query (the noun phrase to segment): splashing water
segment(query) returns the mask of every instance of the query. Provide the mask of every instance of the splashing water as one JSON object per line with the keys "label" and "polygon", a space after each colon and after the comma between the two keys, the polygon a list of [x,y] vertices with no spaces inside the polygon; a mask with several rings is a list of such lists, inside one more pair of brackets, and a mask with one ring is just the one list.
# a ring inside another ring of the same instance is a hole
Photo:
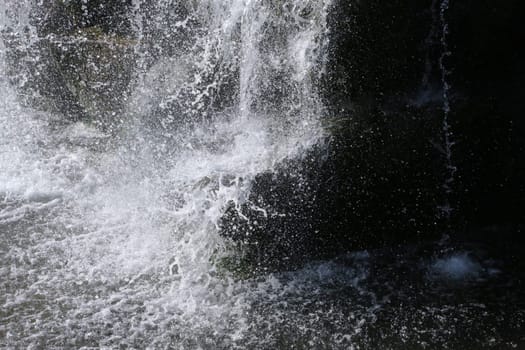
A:
{"label": "splashing water", "polygon": [[[130,94],[120,96],[124,106],[112,119],[69,121],[57,110],[35,109],[22,95],[48,63],[41,47],[54,44],[62,54],[78,43],[89,43],[91,39],[69,39],[61,33],[41,34],[34,26],[30,14],[36,11],[31,1],[2,3],[0,23],[4,41],[0,41],[0,126],[0,253],[4,263],[0,270],[1,289],[0,334],[4,346],[70,347],[127,345],[136,347],[173,345],[182,348],[225,348],[245,346],[257,316],[252,307],[256,300],[271,314],[271,295],[314,289],[317,281],[308,282],[304,277],[319,269],[346,286],[355,286],[361,277],[345,277],[352,272],[330,264],[299,271],[300,287],[289,283],[290,277],[266,276],[257,281],[235,281],[229,273],[216,267],[221,258],[231,253],[227,241],[218,234],[218,221],[230,202],[239,207],[249,194],[251,181],[259,172],[271,170],[286,158],[296,157],[324,137],[320,122],[324,112],[316,91],[316,79],[321,75],[325,58],[327,1],[262,2],[227,0],[186,2],[183,6],[171,1],[133,1],[129,13],[134,39],[120,40],[119,45],[132,44],[134,77]],[[40,99],[38,87],[29,91]],[[20,58],[12,60],[13,51],[21,54]]]}
{"label": "splashing water", "polygon": [[[0,5],[0,254],[0,348],[76,348],[281,349],[302,348],[331,349],[410,348],[447,347],[450,338],[468,341],[462,347],[489,343],[508,324],[516,324],[514,339],[521,340],[522,310],[514,305],[493,311],[495,328],[487,319],[487,308],[475,292],[486,295],[488,278],[501,275],[489,263],[460,254],[429,260],[420,268],[421,253],[395,250],[347,254],[329,261],[311,262],[298,271],[275,273],[242,280],[220,264],[236,253],[230,242],[219,234],[218,222],[226,208],[240,207],[249,196],[253,179],[260,173],[274,170],[284,159],[300,157],[325,137],[321,122],[325,111],[316,89],[326,61],[328,1],[173,0],[133,0],[128,7],[119,8],[113,19],[119,29],[113,32],[90,22],[93,2],[81,1],[80,26],[59,20],[56,9],[76,2],[58,2],[4,0]],[[465,289],[463,306],[448,292],[450,275],[470,281],[477,288]],[[470,324],[477,337],[465,336],[463,324]],[[426,290],[436,283],[444,289]]]}
{"label": "splashing water", "polygon": [[481,265],[466,253],[458,253],[436,260],[431,266],[431,272],[435,275],[441,278],[459,281],[462,280],[477,278],[481,272]]}

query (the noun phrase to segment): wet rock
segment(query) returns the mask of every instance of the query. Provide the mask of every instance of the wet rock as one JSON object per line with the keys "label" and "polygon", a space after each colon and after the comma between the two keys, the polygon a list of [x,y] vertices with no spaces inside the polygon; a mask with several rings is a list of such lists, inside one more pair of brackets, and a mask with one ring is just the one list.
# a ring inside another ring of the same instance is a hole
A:
{"label": "wet rock", "polygon": [[[107,127],[114,123],[122,109],[128,96],[135,66],[134,47],[136,43],[126,16],[127,2],[118,1],[102,2],[62,1],[58,0],[44,3],[36,8],[31,19],[32,28],[26,27],[28,33],[19,30],[7,29],[2,35],[8,49],[9,76],[17,87],[20,95],[25,102],[33,107],[52,112],[65,114],[70,120],[84,120]],[[38,37],[27,34],[32,30],[36,30]]]}
{"label": "wet rock", "polygon": [[[221,222],[221,233],[236,243],[242,255],[240,267],[250,263],[255,269],[274,270],[294,268],[308,261],[330,257],[349,251],[399,245],[419,241],[429,241],[439,237],[436,217],[437,195],[440,191],[438,182],[428,181],[433,175],[424,159],[432,145],[422,147],[411,155],[421,162],[417,168],[411,164],[404,162],[401,154],[390,160],[381,148],[374,153],[357,143],[351,146],[336,144],[334,140],[328,147],[315,149],[303,158],[284,162],[277,171],[260,174],[254,181],[248,201],[239,207],[229,206]],[[386,142],[401,142],[393,137]],[[350,153],[346,147],[354,147]],[[375,137],[372,132],[366,137]]]}
{"label": "wet rock", "polygon": [[53,63],[59,67],[60,77],[62,81],[82,110],[93,123],[105,126],[111,125],[117,118],[121,118],[120,114],[127,101],[134,70],[134,41],[130,38],[107,34],[98,27],[88,27],[90,28],[79,29],[71,36],[67,37],[53,36],[49,37],[49,43],[52,54]]}

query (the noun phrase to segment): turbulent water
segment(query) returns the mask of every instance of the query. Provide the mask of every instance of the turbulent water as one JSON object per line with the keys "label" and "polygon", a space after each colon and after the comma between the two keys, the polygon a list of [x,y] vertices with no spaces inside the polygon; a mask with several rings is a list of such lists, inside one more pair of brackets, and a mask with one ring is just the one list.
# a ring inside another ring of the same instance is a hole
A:
{"label": "turbulent water", "polygon": [[[281,159],[298,156],[321,137],[322,109],[313,84],[318,73],[314,67],[322,65],[328,2],[292,2],[286,6],[234,0],[188,3],[186,17],[167,24],[171,2],[137,2],[129,15],[135,31],[136,76],[132,91],[121,115],[113,116],[121,121],[119,132],[104,132],[87,122],[61,122],[61,114],[34,110],[19,102],[15,88],[8,82],[7,44],[2,47],[0,185],[2,325],[0,329],[4,345],[13,346],[87,346],[125,344],[134,346],[229,347],[250,341],[250,305],[266,289],[284,292],[286,288],[271,278],[255,282],[235,282],[227,272],[218,270],[216,262],[229,253],[227,243],[218,235],[218,222],[227,204],[241,205],[249,192],[251,179],[258,173],[272,169]],[[31,2],[2,4],[2,29],[9,29],[31,62],[39,61],[34,42],[50,40],[37,35],[30,22]],[[158,48],[150,46],[160,36],[188,32],[188,44],[184,49],[173,44]],[[222,71],[230,74],[228,103],[218,106],[213,104],[223,79]],[[22,84],[35,77],[33,72],[22,70]]]}
{"label": "turbulent water", "polygon": [[[354,253],[329,261],[312,263],[299,270],[241,280],[220,264],[223,258],[236,253],[230,242],[219,234],[219,221],[227,206],[239,207],[247,198],[255,175],[275,168],[283,159],[296,158],[325,138],[322,123],[325,114],[317,84],[324,67],[329,34],[326,23],[331,1],[291,1],[190,1],[178,7],[169,1],[134,1],[127,14],[133,36],[127,40],[133,59],[131,88],[120,100],[122,107],[108,118],[72,119],[55,110],[35,107],[24,97],[25,86],[31,84],[46,63],[38,48],[52,41],[68,46],[66,38],[39,34],[31,18],[37,6],[30,1],[5,1],[0,4],[0,29],[8,33],[0,43],[0,269],[0,346],[8,348],[109,347],[205,349],[232,348],[286,349],[293,348],[368,348],[386,339],[395,347],[410,343],[425,347],[426,342],[443,345],[462,330],[427,330],[421,325],[429,319],[456,319],[450,308],[433,305],[417,309],[418,293],[409,294],[419,315],[411,326],[410,310],[389,308],[392,292],[406,281],[389,270],[412,267],[424,289],[444,280],[454,284],[483,283],[502,274],[495,262],[460,252],[441,259],[393,259],[386,253]],[[466,302],[458,307],[465,319],[475,320],[486,311],[484,306]],[[499,330],[482,324],[479,330],[481,343],[490,343]],[[11,55],[14,46],[26,54],[14,78]],[[515,313],[515,329],[521,328],[523,314]],[[407,336],[406,327],[425,329]]]}

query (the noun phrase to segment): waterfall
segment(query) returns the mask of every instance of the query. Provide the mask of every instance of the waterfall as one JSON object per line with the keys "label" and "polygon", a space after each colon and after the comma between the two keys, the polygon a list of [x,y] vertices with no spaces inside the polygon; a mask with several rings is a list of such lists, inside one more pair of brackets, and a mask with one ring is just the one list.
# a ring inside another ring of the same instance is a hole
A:
{"label": "waterfall", "polygon": [[0,209],[1,255],[5,266],[1,269],[0,284],[5,301],[1,315],[8,346],[51,347],[114,346],[119,343],[134,347],[164,347],[171,343],[183,348],[210,347],[233,347],[242,343],[251,328],[248,313],[252,300],[269,284],[237,281],[220,263],[222,258],[234,253],[227,240],[218,234],[218,221],[228,205],[240,206],[249,194],[251,181],[260,172],[273,170],[284,159],[297,157],[324,137],[321,121],[324,111],[316,84],[323,70],[327,30],[326,17],[330,1],[253,1],[247,0],[157,1],[135,0],[117,20],[127,33],[106,32],[103,25],[89,23],[89,5],[84,1],[78,29],[71,20],[60,26],[60,11],[75,2],[46,3],[6,1],[0,5],[2,38],[0,79],[2,99],[0,110]]}
{"label": "waterfall", "polygon": [[[432,0],[432,28],[427,37],[426,69],[415,101],[404,104],[410,90],[419,83],[420,44],[429,25],[421,13],[429,3],[403,2],[306,0],[5,0],[0,2],[0,322],[0,349],[303,349],[524,348],[523,248],[516,244],[520,229],[493,226],[477,229],[495,220],[478,220],[486,211],[482,203],[503,203],[501,211],[516,206],[518,183],[501,175],[507,170],[519,170],[517,159],[522,142],[499,138],[518,135],[520,124],[491,133],[495,121],[514,121],[519,111],[507,105],[519,92],[520,56],[494,60],[494,46],[486,50],[482,42],[517,38],[522,24],[511,3],[474,11],[468,6],[453,8],[450,0]],[[455,196],[464,198],[467,229],[436,245],[430,240],[437,220],[451,230],[457,207]],[[478,136],[496,136],[477,143],[478,154],[466,154],[454,147],[456,121],[464,139],[477,142]],[[453,161],[462,158],[471,191],[453,192],[459,180]],[[478,42],[466,28],[469,23],[491,23]],[[448,57],[455,42],[466,50],[455,52],[459,75],[452,74]],[[483,122],[470,118],[480,107],[498,115]],[[491,84],[477,86],[480,67],[487,71]],[[496,172],[488,164],[498,155],[507,157]],[[495,62],[517,63],[510,70],[488,67]],[[452,91],[465,96],[456,114]],[[509,88],[494,96],[490,88],[504,83]],[[490,194],[480,188],[486,184],[502,189]],[[513,40],[497,46],[511,53]],[[515,207],[508,218],[520,223]],[[452,39],[449,25],[459,30]],[[492,172],[478,175],[477,168]]]}

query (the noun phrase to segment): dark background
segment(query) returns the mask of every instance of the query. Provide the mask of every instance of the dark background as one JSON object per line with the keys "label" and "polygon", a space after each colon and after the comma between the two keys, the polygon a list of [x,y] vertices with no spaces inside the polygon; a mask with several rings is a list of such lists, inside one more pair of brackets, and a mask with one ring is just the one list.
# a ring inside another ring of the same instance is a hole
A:
{"label": "dark background", "polygon": [[[364,176],[372,182],[363,197],[378,195],[378,202],[388,202],[380,211],[375,221],[382,221],[393,215],[407,204],[420,220],[431,222],[430,202],[443,203],[443,190],[435,185],[446,179],[445,160],[438,149],[442,142],[442,85],[438,59],[443,51],[440,43],[442,26],[439,22],[440,1],[396,1],[384,2],[370,0],[357,4],[338,1],[339,15],[331,17],[335,38],[327,90],[342,91],[336,98],[328,98],[334,112],[343,114],[345,121],[338,141],[349,162],[365,164]],[[525,217],[525,123],[524,52],[523,7],[519,1],[498,1],[451,1],[444,18],[449,27],[447,42],[450,52],[443,62],[449,74],[451,113],[449,117],[453,141],[452,160],[457,169],[450,201],[455,211],[450,223],[438,222],[437,229],[450,226],[457,230],[470,230],[493,225],[514,227],[517,236]],[[368,136],[362,143],[351,128],[354,123],[363,132],[372,134],[372,142]],[[413,102],[427,89],[435,95],[424,103]],[[360,147],[360,160],[346,149]],[[402,225],[402,214],[393,221]],[[398,192],[393,198],[386,193]],[[364,143],[372,144],[365,150]],[[387,187],[379,194],[382,185]]]}

